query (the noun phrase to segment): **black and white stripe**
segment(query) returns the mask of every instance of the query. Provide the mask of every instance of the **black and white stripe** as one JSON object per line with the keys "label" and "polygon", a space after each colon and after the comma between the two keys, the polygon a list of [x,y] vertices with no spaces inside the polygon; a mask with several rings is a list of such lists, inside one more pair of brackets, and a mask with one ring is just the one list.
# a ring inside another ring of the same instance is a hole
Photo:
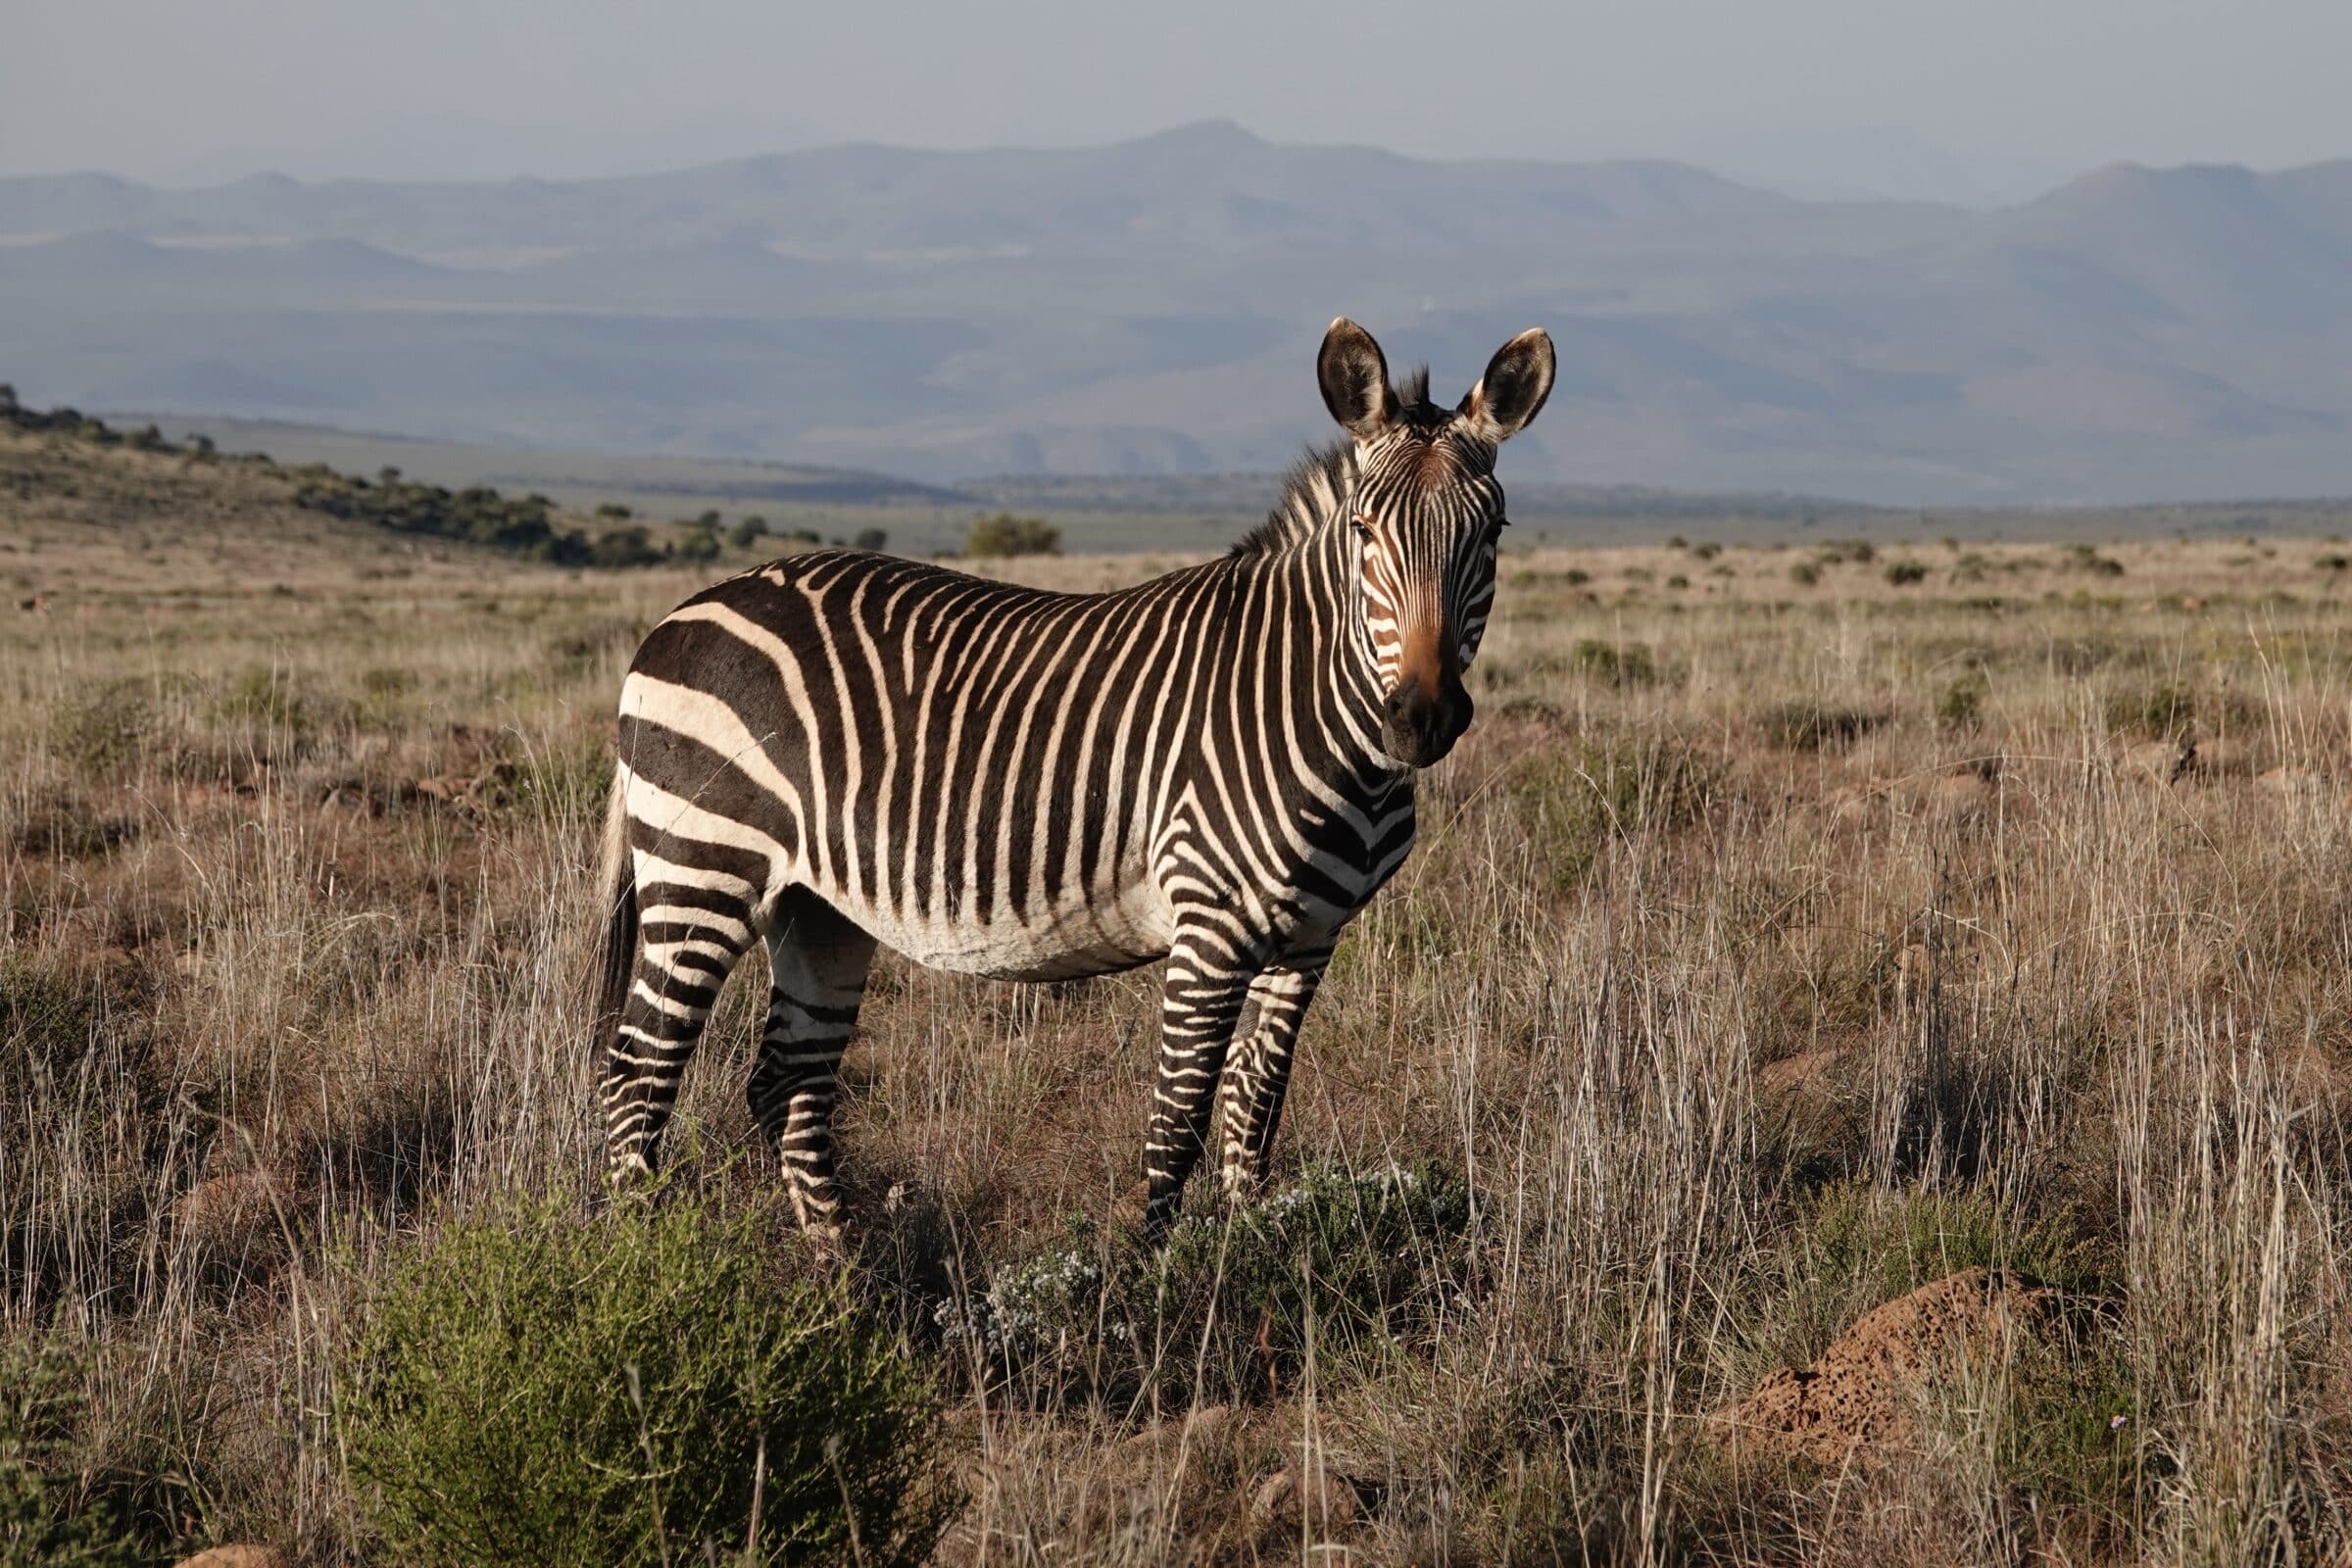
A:
{"label": "black and white stripe", "polygon": [[749,1102],[779,1153],[803,1223],[832,1233],[842,1220],[829,1127],[838,1066],[878,943],[942,969],[1022,981],[1104,973],[1166,959],[1158,1083],[1147,1141],[1148,1223],[1163,1229],[1222,1101],[1222,1180],[1236,1194],[1263,1178],[1298,1028],[1341,930],[1410,852],[1414,829],[1411,770],[1442,758],[1470,720],[1462,679],[1491,605],[1502,497],[1491,474],[1495,446],[1534,417],[1552,382],[1552,347],[1541,331],[1513,339],[1456,410],[1430,405],[1424,377],[1397,392],[1370,336],[1343,319],[1327,335],[1320,364],[1326,402],[1354,438],[1300,466],[1270,520],[1225,558],[1111,594],[1057,594],[974,578],[929,564],[840,550],[800,555],[696,594],[651,632],[624,681],[608,840],[603,1098],[615,1175],[649,1169],[683,1070],[726,974],[757,941],[766,945],[773,990]]}

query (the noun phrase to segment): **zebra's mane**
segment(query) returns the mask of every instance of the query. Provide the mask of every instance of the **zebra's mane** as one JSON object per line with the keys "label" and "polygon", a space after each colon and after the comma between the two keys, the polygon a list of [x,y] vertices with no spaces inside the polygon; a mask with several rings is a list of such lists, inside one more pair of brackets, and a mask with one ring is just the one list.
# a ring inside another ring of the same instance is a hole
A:
{"label": "zebra's mane", "polygon": [[[1317,536],[1340,513],[1355,484],[1355,443],[1343,437],[1306,453],[1286,474],[1280,498],[1266,518],[1234,545],[1231,554],[1238,557],[1267,557],[1279,555]],[[1395,385],[1399,422],[1417,430],[1437,432],[1453,418],[1454,411],[1436,407],[1429,401],[1429,372],[1425,367],[1415,368]]]}

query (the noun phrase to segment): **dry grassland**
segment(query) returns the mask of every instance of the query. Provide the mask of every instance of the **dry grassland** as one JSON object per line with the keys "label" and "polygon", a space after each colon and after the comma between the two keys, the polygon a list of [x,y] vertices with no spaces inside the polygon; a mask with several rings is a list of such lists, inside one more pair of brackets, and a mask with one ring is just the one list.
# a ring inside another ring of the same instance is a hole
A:
{"label": "dry grassland", "polygon": [[[1058,1246],[1070,1213],[1107,1217],[1139,1162],[1156,1009],[1151,974],[1040,990],[879,966],[842,1116],[844,1177],[867,1235],[857,1288],[939,1383],[966,1504],[938,1554],[953,1563],[2342,1562],[2352,1492],[2352,576],[2328,543],[2197,541],[2070,548],[1928,545],[1858,562],[1813,548],[1508,553],[1470,738],[1425,781],[1421,848],[1346,942],[1306,1031],[1280,1154],[1285,1171],[1443,1168],[1479,1196],[1432,1299],[1393,1336],[1239,1383],[1115,1398],[1008,1393],[938,1323],[990,1279]],[[583,991],[611,702],[637,636],[696,582],[680,573],[565,574],[346,528],[285,509],[266,475],[19,441],[0,457],[0,1341],[67,1343],[86,1394],[66,1489],[111,1499],[155,1548],[261,1539],[307,1562],[369,1561],[332,1413],[341,1316],[365,1282],[435,1229],[516,1191],[588,1199],[598,1161]],[[759,986],[740,976],[695,1066],[671,1147],[690,1184],[744,1193],[771,1176],[742,1103]],[[1870,1309],[1973,1267],[1964,1350],[1838,1345]],[[1801,1434],[1736,1418],[1766,1386],[1823,1389]],[[1151,569],[1139,559],[1025,565],[1036,581],[1099,587]]]}

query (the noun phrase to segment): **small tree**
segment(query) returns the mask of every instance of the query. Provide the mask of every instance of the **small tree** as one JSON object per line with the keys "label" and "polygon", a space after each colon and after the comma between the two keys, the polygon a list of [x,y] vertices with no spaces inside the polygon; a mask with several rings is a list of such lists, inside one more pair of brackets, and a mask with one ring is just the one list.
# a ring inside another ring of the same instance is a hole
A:
{"label": "small tree", "polygon": [[853,547],[860,550],[878,553],[885,552],[888,546],[888,535],[886,530],[879,528],[867,528],[857,533],[852,540]]}
{"label": "small tree", "polygon": [[730,542],[739,549],[749,549],[770,532],[763,516],[753,514],[741,518],[728,535]]}
{"label": "small tree", "polygon": [[1016,516],[1007,512],[1001,512],[993,517],[984,516],[975,520],[967,534],[963,553],[974,558],[1003,558],[1060,554],[1059,529],[1041,518]]}
{"label": "small tree", "polygon": [[626,505],[608,502],[595,507],[595,515],[605,519],[626,521],[633,515],[631,509]]}
{"label": "small tree", "polygon": [[690,563],[706,563],[716,559],[721,551],[719,536],[711,527],[696,525],[680,529],[677,536],[670,544],[669,553],[676,559]]}
{"label": "small tree", "polygon": [[598,566],[616,567],[650,564],[662,559],[662,553],[652,545],[648,529],[641,524],[613,530],[593,541],[589,548],[588,564]]}

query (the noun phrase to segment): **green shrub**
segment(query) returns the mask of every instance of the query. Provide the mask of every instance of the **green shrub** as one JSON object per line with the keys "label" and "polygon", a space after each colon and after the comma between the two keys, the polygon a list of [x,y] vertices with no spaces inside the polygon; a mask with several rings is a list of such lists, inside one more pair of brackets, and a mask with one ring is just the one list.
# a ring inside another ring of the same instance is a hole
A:
{"label": "green shrub", "polygon": [[248,671],[229,687],[219,705],[221,717],[248,721],[294,735],[304,734],[313,726],[316,714],[289,675],[258,667]]}
{"label": "green shrub", "polygon": [[585,564],[593,566],[612,568],[656,564],[666,559],[663,553],[652,544],[649,529],[641,524],[632,524],[604,534],[585,545]]}
{"label": "green shrub", "polygon": [[765,517],[756,514],[744,516],[729,532],[728,539],[730,544],[739,550],[749,550],[770,532]]}
{"label": "green shrub", "polygon": [[1594,639],[1581,639],[1571,648],[1570,661],[1573,667],[1614,688],[1644,686],[1654,683],[1659,674],[1653,654],[1646,645],[1636,643],[1615,644]]}
{"label": "green shrub", "polygon": [[337,517],[365,521],[395,530],[449,538],[561,564],[604,564],[581,531],[557,528],[552,500],[537,493],[514,499],[491,487],[478,485],[457,490],[404,480],[397,467],[383,467],[373,482],[315,464],[292,470],[297,483],[294,499],[298,506]]}
{"label": "green shrub", "polygon": [[1949,683],[1938,696],[1936,709],[1937,719],[1948,725],[1962,725],[1975,722],[1979,718],[1984,704],[1989,694],[1989,683],[1983,669],[1970,669]]}
{"label": "green shrub", "polygon": [[1814,751],[1847,745],[1884,722],[1884,715],[1868,710],[1828,706],[1817,702],[1790,702],[1771,706],[1760,715],[1765,732],[1772,743],[1790,750]]}
{"label": "green shrub", "polygon": [[85,1568],[141,1562],[145,1558],[105,1498],[88,1495],[80,1485],[76,1445],[83,1407],[80,1368],[60,1341],[44,1340],[33,1344],[0,1343],[0,1568]]}
{"label": "green shrub", "polygon": [[1668,735],[1592,739],[1572,749],[1535,753],[1513,772],[1508,794],[1519,812],[1529,849],[1555,891],[1567,893],[1585,882],[1612,835],[1671,831],[1703,816],[1717,794],[1720,778],[1715,762]]}
{"label": "green shrub", "polygon": [[511,1203],[458,1223],[398,1266],[365,1302],[338,1380],[338,1413],[355,1485],[385,1560],[416,1564],[672,1562],[711,1550],[730,1561],[919,1562],[943,1527],[954,1497],[935,1472],[937,1430],[930,1396],[896,1343],[851,1311],[839,1290],[785,1275],[772,1264],[763,1215],[680,1200],[664,1206],[625,1205],[584,1221],[557,1205]]}
{"label": "green shrub", "polygon": [[1922,563],[1905,560],[1889,564],[1885,570],[1886,579],[1889,584],[1900,587],[1917,585],[1925,580],[1929,574],[1927,566]]}
{"label": "green shrub", "polygon": [[994,516],[977,518],[967,533],[963,554],[975,558],[1002,558],[1059,554],[1060,536],[1058,528],[1039,518],[1015,516],[1007,512],[1001,512]]}
{"label": "green shrub", "polygon": [[691,564],[705,564],[715,560],[720,556],[722,548],[720,537],[713,527],[698,521],[681,526],[667,546],[667,553],[673,559]]}
{"label": "green shrub", "polygon": [[2120,562],[2100,555],[2094,547],[2083,543],[2068,547],[2064,564],[2071,568],[2084,570],[2098,576],[2115,577],[2125,574],[2125,567]]}
{"label": "green shrub", "polygon": [[1318,1166],[1294,1184],[1239,1210],[1183,1218],[1155,1256],[1102,1232],[1085,1216],[1067,1221],[1064,1244],[998,1273],[983,1294],[943,1303],[937,1317],[950,1340],[975,1350],[991,1374],[1035,1396],[1085,1390],[1118,1399],[1154,1392],[1164,1399],[1249,1397],[1287,1388],[1311,1354],[1321,1367],[1369,1362],[1427,1328],[1460,1279],[1468,1260],[1473,1197],[1462,1179],[1430,1163],[1355,1172]]}
{"label": "green shrub", "polygon": [[851,540],[852,546],[858,550],[880,553],[888,549],[888,532],[884,529],[876,527],[858,530]]}
{"label": "green shrub", "polygon": [[2188,733],[2194,723],[2197,710],[2194,694],[2183,686],[2161,682],[2145,686],[2125,688],[2110,692],[2104,704],[2104,715],[2109,731],[2119,734],[2137,734],[2165,740],[2179,739]]}
{"label": "green shrub", "polygon": [[613,768],[612,747],[600,732],[532,747],[522,758],[503,760],[492,766],[476,783],[476,799],[483,805],[548,827],[580,829],[599,820],[607,804]]}
{"label": "green shrub", "polygon": [[58,756],[80,774],[97,779],[115,779],[131,773],[144,755],[157,725],[148,682],[132,677],[103,682],[62,705],[56,715],[51,739]]}
{"label": "green shrub", "polygon": [[1565,585],[1572,587],[1580,587],[1590,583],[1592,579],[1592,572],[1580,567],[1569,567],[1560,574],[1561,580]]}
{"label": "green shrub", "polygon": [[2056,1220],[2022,1227],[2003,1214],[1990,1198],[1975,1190],[1946,1193],[1893,1192],[1856,1182],[1825,1190],[1812,1216],[1812,1265],[1826,1281],[1859,1280],[1872,1305],[1887,1300],[1958,1271],[1978,1266],[2014,1272],[2040,1284],[2078,1292],[2095,1289],[2101,1282],[2088,1250]]}
{"label": "green shrub", "polygon": [[1819,583],[1820,575],[1818,567],[1809,563],[1798,563],[1791,565],[1788,572],[1789,580],[1794,584],[1801,587],[1813,587]]}

